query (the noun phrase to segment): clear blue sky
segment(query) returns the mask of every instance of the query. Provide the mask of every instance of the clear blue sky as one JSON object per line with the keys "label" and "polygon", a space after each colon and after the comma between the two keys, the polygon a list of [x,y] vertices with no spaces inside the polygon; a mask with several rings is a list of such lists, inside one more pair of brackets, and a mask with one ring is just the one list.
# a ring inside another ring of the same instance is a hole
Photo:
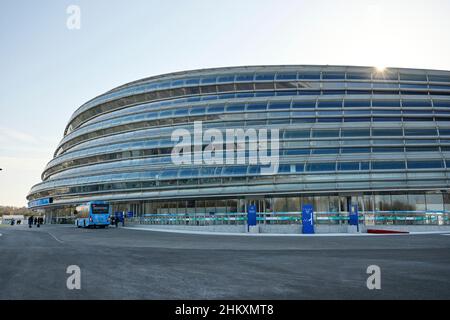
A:
{"label": "clear blue sky", "polygon": [[[417,1],[335,0],[197,0],[100,0],[66,1],[42,0],[38,1],[2,0],[0,6],[0,168],[5,168],[0,173],[0,205],[26,205],[25,196],[33,184],[39,182],[42,169],[50,159],[72,112],[86,101],[118,85],[152,75],[188,69],[225,66],[271,64],[332,64],[428,68],[450,70],[450,0]],[[67,7],[73,3],[81,8],[81,30],[70,30],[66,27]]]}

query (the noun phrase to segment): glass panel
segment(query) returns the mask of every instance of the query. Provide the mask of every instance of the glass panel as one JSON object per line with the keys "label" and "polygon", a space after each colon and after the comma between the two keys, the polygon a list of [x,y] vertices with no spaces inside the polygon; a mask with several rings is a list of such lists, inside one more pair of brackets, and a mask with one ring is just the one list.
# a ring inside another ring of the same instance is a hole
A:
{"label": "glass panel", "polygon": [[247,109],[247,111],[261,111],[266,110],[267,106],[266,104],[248,104]]}
{"label": "glass panel", "polygon": [[337,196],[330,196],[329,199],[329,212],[331,212],[338,213],[340,208],[339,208],[340,206],[339,201],[339,197]]}
{"label": "glass panel", "polygon": [[216,83],[216,77],[207,77],[209,78],[205,78],[201,79],[201,84],[211,84]]}
{"label": "glass panel", "polygon": [[330,118],[326,117],[328,118],[319,118],[318,117],[317,122],[324,123],[338,123],[342,122],[343,119],[341,118]]}
{"label": "glass panel", "polygon": [[339,154],[339,149],[337,148],[324,148],[322,149],[314,149],[312,150],[312,154]]}
{"label": "glass panel", "polygon": [[258,81],[274,81],[275,75],[276,74],[256,74],[255,80]]}
{"label": "glass panel", "polygon": [[313,130],[312,133],[312,137],[319,138],[336,137],[336,138],[339,137],[339,130]]}
{"label": "glass panel", "polygon": [[290,107],[290,102],[271,102],[269,105],[269,110],[289,109]]}
{"label": "glass panel", "polygon": [[425,161],[407,161],[408,167],[408,169],[426,169],[441,168],[445,167],[443,165],[443,161],[439,160],[429,160]]}
{"label": "glass panel", "polygon": [[450,108],[450,101],[436,100],[433,101],[434,107],[441,107]]}
{"label": "glass panel", "polygon": [[221,83],[230,82],[234,82],[234,80],[235,76],[233,75],[224,75],[226,76],[222,76],[218,77],[217,81]]}
{"label": "glass panel", "polygon": [[278,73],[276,77],[277,80],[296,80],[297,78],[297,74],[295,73]]}
{"label": "glass panel", "polygon": [[361,162],[361,170],[369,170],[370,168],[370,162]]}
{"label": "glass panel", "polygon": [[322,79],[325,80],[344,80],[345,78],[345,73],[341,72],[323,72],[322,75]]}
{"label": "glass panel", "polygon": [[403,134],[402,129],[374,129],[376,128],[372,129],[372,135],[375,136],[403,136]]}
{"label": "glass panel", "polygon": [[390,195],[375,195],[374,199],[375,203],[375,210],[378,211],[389,211],[391,208],[391,199]]}
{"label": "glass panel", "polygon": [[443,194],[444,202],[444,210],[449,211],[450,211],[450,195],[449,193],[445,193]]}
{"label": "glass panel", "polygon": [[289,150],[285,150],[284,154],[287,156],[296,155],[309,155],[310,153],[310,149],[287,149]]}
{"label": "glass panel", "polygon": [[402,103],[403,107],[423,107],[430,108],[431,106],[431,100],[403,100]]}
{"label": "glass panel", "polygon": [[373,100],[372,105],[372,106],[377,107],[400,107],[400,101],[398,100]]}
{"label": "glass panel", "polygon": [[273,211],[276,212],[287,212],[287,205],[286,198],[273,198]]}
{"label": "glass panel", "polygon": [[438,75],[428,75],[429,81],[434,82],[450,82],[450,76]]}
{"label": "glass panel", "polygon": [[344,107],[350,108],[359,107],[370,107],[371,105],[370,100],[345,100],[344,103]]}
{"label": "glass panel", "polygon": [[317,212],[328,212],[329,210],[329,200],[327,196],[314,196],[313,203],[314,211]]}
{"label": "glass panel", "polygon": [[404,152],[404,148],[402,147],[374,147],[372,152],[375,153],[395,153]]}
{"label": "glass panel", "polygon": [[427,80],[427,78],[425,74],[412,74],[400,73],[400,80],[407,81],[421,81],[426,82]]}
{"label": "glass panel", "polygon": [[408,200],[409,206],[412,208],[409,210],[424,211],[426,210],[425,199],[425,195],[423,194],[408,194]]}
{"label": "glass panel", "polygon": [[391,197],[392,201],[391,206],[391,210],[400,211],[406,211],[411,210],[411,206],[409,205],[407,195],[405,194],[393,194]]}
{"label": "glass panel", "polygon": [[394,72],[392,72],[388,70],[384,70],[383,72],[377,72],[373,74],[373,79],[376,80],[398,80],[398,74]]}
{"label": "glass panel", "polygon": [[341,108],[342,106],[342,101],[319,101],[318,103],[318,107],[321,108]]}
{"label": "glass panel", "polygon": [[371,211],[375,210],[374,209],[372,196],[370,195],[365,195],[363,196],[364,208],[366,212]]}
{"label": "glass panel", "polygon": [[300,80],[319,80],[320,78],[320,72],[300,72],[298,78]]}
{"label": "glass panel", "polygon": [[192,108],[190,114],[193,115],[198,115],[205,114],[205,107],[198,107],[196,108]]}
{"label": "glass panel", "polygon": [[251,175],[259,175],[261,172],[261,167],[259,166],[249,166],[248,170],[248,174]]}
{"label": "glass panel", "polygon": [[313,171],[311,172],[318,171],[335,171],[335,168],[336,164],[334,163],[308,163],[306,167],[306,171]]}
{"label": "glass panel", "polygon": [[241,112],[245,111],[245,105],[230,105],[227,107],[227,111],[230,112]]}
{"label": "glass panel", "polygon": [[300,197],[288,197],[287,199],[286,197],[287,205],[287,211],[290,212],[299,212],[301,209],[300,201]]}
{"label": "glass panel", "polygon": [[221,106],[213,106],[209,107],[207,113],[223,113],[225,109],[225,106],[223,105],[219,105]]}
{"label": "glass panel", "polygon": [[371,73],[361,72],[347,72],[347,79],[350,80],[371,80]]}
{"label": "glass panel", "polygon": [[405,163],[402,161],[374,161],[376,162],[372,162],[372,169],[375,170],[388,170],[401,169],[405,169]]}
{"label": "glass panel", "polygon": [[441,128],[440,130],[439,128],[440,135],[450,135],[450,129],[445,129]]}
{"label": "glass panel", "polygon": [[254,78],[254,75],[252,74],[238,74],[236,77],[236,82],[252,82]]}
{"label": "glass panel", "polygon": [[370,129],[342,129],[342,137],[359,137],[370,136]]}
{"label": "glass panel", "polygon": [[282,164],[284,165],[279,165],[278,172],[279,173],[290,173],[291,171],[290,165]]}
{"label": "glass panel", "polygon": [[405,136],[437,136],[437,130],[435,129],[409,129],[405,128]]}
{"label": "glass panel", "polygon": [[341,150],[343,154],[352,153],[370,153],[371,151],[371,149],[369,148],[342,148]]}
{"label": "glass panel", "polygon": [[304,138],[308,138],[310,137],[310,133],[309,129],[304,129],[306,130],[300,130],[294,131],[288,130],[290,131],[285,131],[284,138],[287,139],[295,139]]}
{"label": "glass panel", "polygon": [[442,194],[426,194],[426,204],[427,210],[432,211],[442,211],[443,209],[443,198]]}
{"label": "glass panel", "polygon": [[355,170],[359,170],[359,162],[340,162],[342,163],[338,163],[338,170],[343,171]]}
{"label": "glass panel", "polygon": [[186,81],[186,85],[198,85],[200,84],[200,80],[199,78],[196,78],[192,79],[187,79]]}
{"label": "glass panel", "polygon": [[424,89],[422,90],[428,89],[428,85],[424,84],[409,84],[401,83],[400,86],[401,89]]}
{"label": "glass panel", "polygon": [[316,104],[316,102],[314,101],[294,101],[292,107],[295,108],[315,108]]}
{"label": "glass panel", "polygon": [[175,111],[174,115],[177,116],[185,116],[189,114],[189,109],[185,108],[187,109],[179,109],[175,110]]}

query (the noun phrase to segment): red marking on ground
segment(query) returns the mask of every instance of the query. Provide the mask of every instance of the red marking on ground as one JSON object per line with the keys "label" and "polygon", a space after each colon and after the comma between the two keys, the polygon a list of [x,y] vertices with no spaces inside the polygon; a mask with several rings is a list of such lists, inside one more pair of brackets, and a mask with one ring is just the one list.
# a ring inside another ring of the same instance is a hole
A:
{"label": "red marking on ground", "polygon": [[386,230],[379,229],[369,229],[368,228],[367,233],[374,234],[409,234],[409,232],[405,231]]}

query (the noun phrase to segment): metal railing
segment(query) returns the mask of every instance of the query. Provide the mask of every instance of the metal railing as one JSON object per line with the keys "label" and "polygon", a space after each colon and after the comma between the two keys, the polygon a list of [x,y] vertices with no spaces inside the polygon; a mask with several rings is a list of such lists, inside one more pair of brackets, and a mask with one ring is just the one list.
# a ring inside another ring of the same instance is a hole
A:
{"label": "metal railing", "polygon": [[[241,225],[247,224],[247,213],[217,213],[213,214],[191,213],[171,213],[145,214],[139,217],[127,218],[128,223],[151,225]],[[406,225],[410,224],[419,225],[450,225],[450,211],[372,211],[368,212],[359,212],[359,224],[374,225],[387,225],[391,224]],[[302,218],[301,212],[272,212],[270,213],[257,213],[257,220],[259,224],[301,224]],[[315,224],[347,224],[349,219],[349,212],[315,212]]]}

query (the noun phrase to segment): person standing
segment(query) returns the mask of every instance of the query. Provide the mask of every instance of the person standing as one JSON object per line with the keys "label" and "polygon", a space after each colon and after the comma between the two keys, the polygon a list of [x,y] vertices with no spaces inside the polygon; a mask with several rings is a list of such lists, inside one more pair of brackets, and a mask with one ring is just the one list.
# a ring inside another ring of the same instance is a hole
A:
{"label": "person standing", "polygon": [[31,216],[28,218],[28,222],[29,228],[32,228],[33,220],[33,216]]}

